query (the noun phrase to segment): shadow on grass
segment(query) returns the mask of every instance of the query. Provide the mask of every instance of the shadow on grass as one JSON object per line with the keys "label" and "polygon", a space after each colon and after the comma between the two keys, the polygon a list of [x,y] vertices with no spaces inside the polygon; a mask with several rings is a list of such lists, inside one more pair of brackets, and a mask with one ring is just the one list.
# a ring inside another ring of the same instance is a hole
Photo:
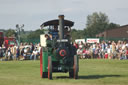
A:
{"label": "shadow on grass", "polygon": [[[108,77],[122,77],[119,75],[89,75],[85,76],[79,76],[78,80],[79,79],[96,79]],[[55,78],[58,79],[60,78],[61,79],[68,79],[69,78],[70,80],[70,77],[66,76],[59,76],[57,77]]]}
{"label": "shadow on grass", "polygon": [[87,76],[79,76],[79,79],[96,79],[108,77],[120,77],[120,75],[89,75]]}

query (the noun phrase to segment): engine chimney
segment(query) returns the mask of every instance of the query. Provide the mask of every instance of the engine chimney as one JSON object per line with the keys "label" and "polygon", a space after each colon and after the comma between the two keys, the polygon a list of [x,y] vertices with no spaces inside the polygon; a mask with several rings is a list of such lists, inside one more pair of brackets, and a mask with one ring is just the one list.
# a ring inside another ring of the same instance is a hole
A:
{"label": "engine chimney", "polygon": [[60,15],[58,16],[59,18],[59,38],[60,40],[64,39],[64,15]]}

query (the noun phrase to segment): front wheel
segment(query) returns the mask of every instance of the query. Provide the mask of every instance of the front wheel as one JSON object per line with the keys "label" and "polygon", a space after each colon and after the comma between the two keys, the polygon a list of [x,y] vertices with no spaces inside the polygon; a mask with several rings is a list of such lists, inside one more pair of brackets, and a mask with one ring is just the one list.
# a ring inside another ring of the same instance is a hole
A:
{"label": "front wheel", "polygon": [[48,56],[48,79],[52,79],[52,57],[50,56]]}
{"label": "front wheel", "polygon": [[42,67],[43,65],[42,62],[43,64],[42,59],[43,58],[42,55],[43,57],[42,49],[41,47],[40,56],[40,74],[42,79],[43,77],[43,67]]}
{"label": "front wheel", "polygon": [[74,57],[74,61],[73,72],[74,76],[73,74],[74,79],[78,79],[78,68],[79,70],[78,63],[78,59],[76,55]]}

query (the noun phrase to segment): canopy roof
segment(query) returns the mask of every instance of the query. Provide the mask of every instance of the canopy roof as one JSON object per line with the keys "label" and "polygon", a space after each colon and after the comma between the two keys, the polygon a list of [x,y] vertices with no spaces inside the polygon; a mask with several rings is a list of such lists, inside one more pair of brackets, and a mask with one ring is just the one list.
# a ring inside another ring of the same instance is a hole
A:
{"label": "canopy roof", "polygon": [[[43,23],[41,26],[42,27],[49,26],[54,25],[52,26],[57,25],[59,25],[59,20],[57,19],[53,20],[51,20]],[[74,22],[68,20],[64,20],[65,27],[66,26],[70,26],[71,28],[74,24]]]}

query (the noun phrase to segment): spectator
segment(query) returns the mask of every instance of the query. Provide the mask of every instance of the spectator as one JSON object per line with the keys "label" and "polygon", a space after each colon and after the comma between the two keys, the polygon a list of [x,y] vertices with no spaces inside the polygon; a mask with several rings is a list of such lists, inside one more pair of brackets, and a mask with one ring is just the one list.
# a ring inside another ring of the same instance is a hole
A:
{"label": "spectator", "polygon": [[31,61],[33,56],[34,56],[34,60],[36,60],[36,59],[39,54],[37,47],[36,47],[30,57],[30,59]]}
{"label": "spectator", "polygon": [[80,45],[78,50],[77,51],[77,55],[80,56],[78,57],[82,59],[83,58],[82,49],[82,45]]}
{"label": "spectator", "polygon": [[26,59],[28,50],[28,47],[24,47],[23,55],[23,59]]}
{"label": "spectator", "polygon": [[109,44],[107,49],[108,59],[111,59],[111,50]]}
{"label": "spectator", "polygon": [[73,45],[73,47],[74,45],[76,49],[78,49],[78,45],[75,41]]}
{"label": "spectator", "polygon": [[0,46],[0,58],[2,58],[3,57],[2,48]]}
{"label": "spectator", "polygon": [[126,47],[126,59],[128,59],[128,47]]}
{"label": "spectator", "polygon": [[84,47],[82,52],[83,56],[82,58],[87,58],[87,56],[86,49]]}
{"label": "spectator", "polygon": [[20,52],[19,46],[17,46],[16,51],[16,60],[19,60]]}

